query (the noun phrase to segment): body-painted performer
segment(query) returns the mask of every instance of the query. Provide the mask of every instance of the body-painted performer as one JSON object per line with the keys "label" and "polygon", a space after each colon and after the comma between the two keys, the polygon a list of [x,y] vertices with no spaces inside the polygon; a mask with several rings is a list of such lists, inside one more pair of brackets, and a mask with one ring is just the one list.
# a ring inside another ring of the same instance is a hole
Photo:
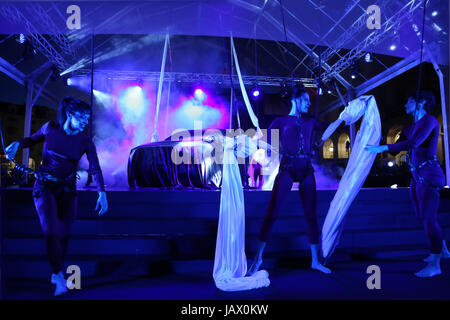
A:
{"label": "body-painted performer", "polygon": [[94,144],[88,136],[82,133],[89,120],[91,113],[90,106],[79,100],[67,96],[62,100],[59,110],[59,123],[52,121],[46,123],[34,135],[12,143],[6,148],[6,154],[9,159],[13,159],[19,148],[28,148],[39,143],[44,142],[42,154],[42,163],[36,174],[37,178],[33,190],[33,198],[45,239],[48,258],[52,270],[51,283],[55,284],[55,296],[67,292],[67,285],[62,270],[67,249],[71,226],[77,213],[76,173],[78,162],[83,154],[87,155],[94,181],[96,182],[99,196],[96,209],[99,215],[103,215],[107,211],[108,206],[102,174]]}
{"label": "body-painted performer", "polygon": [[431,277],[441,273],[440,264],[441,257],[448,257],[450,256],[443,240],[443,233],[437,218],[440,197],[439,190],[445,185],[445,179],[443,171],[436,157],[439,136],[440,130],[438,121],[429,113],[435,104],[435,97],[429,92],[421,92],[419,100],[411,94],[405,106],[407,114],[413,115],[414,119],[414,123],[404,128],[402,132],[406,140],[389,145],[373,146],[368,146],[367,149],[372,152],[379,153],[386,151],[393,152],[408,151],[410,169],[412,176],[410,188],[410,193],[415,213],[422,222],[429,241],[431,253],[426,267],[416,273],[416,276],[423,277]]}
{"label": "body-painted performer", "polygon": [[292,95],[291,103],[292,105],[291,110],[288,116],[278,118],[274,120],[269,128],[269,133],[271,129],[279,129],[281,161],[278,174],[275,179],[270,201],[260,232],[258,249],[253,262],[249,270],[249,274],[252,274],[259,270],[262,263],[262,255],[271,231],[273,225],[280,212],[282,204],[291,189],[294,182],[300,182],[299,190],[300,196],[303,206],[312,257],[312,261],[311,268],[326,273],[332,273],[329,269],[323,266],[319,261],[319,233],[316,212],[316,183],[311,159],[311,155],[313,144],[314,132],[317,127],[317,121],[311,118],[307,118],[306,115],[311,104],[308,93],[304,89],[300,89]]}

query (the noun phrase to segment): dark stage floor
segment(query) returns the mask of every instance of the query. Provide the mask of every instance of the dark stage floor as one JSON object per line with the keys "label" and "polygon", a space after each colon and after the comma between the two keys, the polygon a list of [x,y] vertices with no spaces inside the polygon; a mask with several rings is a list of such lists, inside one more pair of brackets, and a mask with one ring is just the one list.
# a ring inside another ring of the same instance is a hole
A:
{"label": "dark stage floor", "polygon": [[[288,268],[273,268],[269,269],[271,285],[266,288],[240,292],[223,292],[216,289],[210,272],[177,274],[141,278],[121,277],[114,279],[83,279],[82,289],[70,292],[65,296],[58,298],[52,298],[52,286],[43,279],[9,280],[6,285],[5,299],[54,299],[63,300],[128,299],[139,300],[143,299],[156,300],[250,300],[254,299],[275,300],[320,299],[430,299],[435,300],[450,299],[450,260],[443,260],[441,264],[443,274],[432,278],[417,278],[413,274],[424,266],[423,255],[396,259],[385,259],[373,261],[347,261],[335,262],[330,266],[334,271],[332,275],[327,275],[311,271],[307,267],[307,261],[299,262],[298,266],[292,266]],[[367,267],[373,264],[379,265],[381,270],[381,290],[369,290],[366,286],[366,281],[369,276],[366,272]]]}

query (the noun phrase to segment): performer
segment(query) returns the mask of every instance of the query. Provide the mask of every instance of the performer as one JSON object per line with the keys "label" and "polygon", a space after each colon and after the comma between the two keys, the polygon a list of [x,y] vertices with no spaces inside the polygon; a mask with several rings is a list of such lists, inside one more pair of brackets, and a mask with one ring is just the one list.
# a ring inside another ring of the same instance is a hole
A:
{"label": "performer", "polygon": [[310,244],[312,256],[312,261],[311,268],[326,273],[332,273],[329,269],[323,266],[319,261],[319,235],[316,212],[316,185],[313,166],[312,168],[311,155],[314,131],[317,127],[318,122],[311,118],[307,118],[306,115],[311,104],[309,96],[306,90],[300,89],[293,93],[291,100],[292,107],[288,116],[278,118],[273,121],[269,128],[269,133],[271,129],[279,129],[280,141],[280,152],[282,156],[279,171],[275,179],[270,201],[260,232],[258,250],[248,273],[250,275],[258,271],[262,263],[262,255],[268,239],[269,234],[276,219],[280,212],[281,206],[295,181],[300,183],[299,191],[304,210],[305,217],[307,225],[307,233]]}
{"label": "performer", "polygon": [[421,219],[430,244],[430,255],[427,266],[415,274],[417,277],[430,277],[441,274],[440,264],[441,254],[446,257],[448,256],[448,251],[443,245],[443,233],[438,221],[437,216],[440,196],[439,191],[445,184],[445,179],[443,171],[436,157],[437,148],[440,130],[438,121],[429,113],[435,104],[435,100],[434,95],[430,92],[425,91],[420,93],[418,100],[414,95],[410,95],[406,104],[406,113],[414,116],[414,123],[404,128],[402,132],[406,140],[392,144],[376,146],[372,145],[366,147],[370,152],[379,153],[386,151],[393,152],[408,151],[408,163],[412,176],[410,188],[410,193],[416,215]]}
{"label": "performer", "polygon": [[37,178],[33,190],[33,198],[43,232],[45,237],[47,253],[52,272],[51,283],[56,285],[54,295],[56,296],[67,292],[67,285],[62,270],[68,243],[70,230],[77,213],[76,172],[78,162],[83,154],[86,153],[90,166],[89,170],[92,174],[97,186],[99,196],[95,210],[99,210],[98,214],[102,215],[107,211],[108,206],[102,174],[94,144],[90,138],[82,132],[88,123],[91,113],[91,107],[82,101],[69,97],[62,99],[59,109],[59,123],[52,121],[46,123],[34,135],[12,143],[6,148],[6,156],[10,159],[14,158],[18,148],[29,148],[43,141],[42,163],[36,174]]}

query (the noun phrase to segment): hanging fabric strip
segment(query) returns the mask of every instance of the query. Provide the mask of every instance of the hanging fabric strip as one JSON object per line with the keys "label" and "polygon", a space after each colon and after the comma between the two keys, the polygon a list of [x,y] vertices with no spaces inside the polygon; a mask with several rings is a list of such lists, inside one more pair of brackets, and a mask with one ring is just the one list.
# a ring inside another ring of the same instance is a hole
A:
{"label": "hanging fabric strip", "polygon": [[164,81],[164,73],[166,61],[168,43],[169,39],[169,34],[166,34],[164,48],[162,61],[158,89],[157,97],[156,110],[155,115],[153,132],[151,141],[154,142],[160,140],[159,137],[157,130],[157,126],[159,114],[161,96],[163,83]]}
{"label": "hanging fabric strip", "polygon": [[362,117],[364,117],[352,148],[347,166],[339,184],[338,189],[331,203],[323,225],[322,234],[322,250],[324,258],[328,258],[333,252],[339,241],[343,228],[343,221],[348,210],[354,199],[363,185],[366,178],[369,173],[377,154],[365,150],[366,145],[379,145],[381,138],[381,124],[380,117],[376,101],[373,96],[362,96],[350,102],[340,115],[337,121],[331,124],[324,134],[322,140],[330,136],[339,125],[340,123],[345,121],[346,125],[352,124]]}
{"label": "hanging fabric strip", "polygon": [[245,104],[251,120],[253,125],[257,130],[257,134],[258,138],[262,138],[262,133],[260,129],[258,120],[251,106],[245,87],[240,70],[239,64],[234,44],[233,38],[232,34],[230,37],[231,41],[231,47],[234,58],[234,60],[241,90],[243,98]]}
{"label": "hanging fabric strip", "polygon": [[234,97],[234,88],[232,76],[233,74],[233,56],[232,51],[231,49],[230,56],[230,70],[229,75],[230,73],[230,87],[231,91],[230,96],[230,114],[229,129],[232,129],[233,122],[232,121],[233,117]]}
{"label": "hanging fabric strip", "polygon": [[169,132],[168,123],[169,125],[169,115],[170,101],[171,87],[172,81],[169,81],[167,96],[166,105],[165,125],[166,134],[170,133]]}
{"label": "hanging fabric strip", "polygon": [[222,144],[224,149],[222,184],[220,201],[219,218],[216,243],[213,277],[217,288],[224,291],[233,291],[248,290],[263,287],[267,287],[270,283],[267,271],[261,270],[250,276],[245,276],[247,272],[247,262],[245,252],[245,212],[243,187],[235,151],[239,157],[243,157],[253,154],[257,149],[257,142],[244,135],[234,138],[224,137]]}

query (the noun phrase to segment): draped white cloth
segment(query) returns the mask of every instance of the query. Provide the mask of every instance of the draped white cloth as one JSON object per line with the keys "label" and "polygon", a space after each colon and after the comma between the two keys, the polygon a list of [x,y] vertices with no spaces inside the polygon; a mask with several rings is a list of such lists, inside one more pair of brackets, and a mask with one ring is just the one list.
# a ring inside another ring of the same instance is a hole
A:
{"label": "draped white cloth", "polygon": [[375,160],[376,154],[365,150],[366,145],[379,145],[381,137],[381,123],[378,109],[375,98],[371,96],[362,96],[350,102],[340,115],[338,120],[329,126],[322,138],[323,139],[330,136],[343,120],[348,125],[354,123],[363,116],[363,118],[360,129],[357,134],[351,152],[347,166],[336,193],[330,205],[329,210],[325,219],[322,231],[322,253],[325,258],[330,256],[339,242],[343,227],[343,220],[352,202],[361,188]]}
{"label": "draped white cloth", "polygon": [[221,193],[219,219],[216,244],[213,277],[217,288],[224,291],[233,291],[248,290],[263,287],[267,287],[270,283],[267,271],[261,270],[250,276],[245,276],[247,272],[247,262],[245,252],[245,213],[243,189],[237,160],[234,152],[235,146],[239,146],[236,153],[241,157],[254,153],[257,149],[255,141],[244,136],[234,138],[226,137],[223,143],[224,147],[224,158],[222,188]]}
{"label": "draped white cloth", "polygon": [[258,119],[255,114],[252,108],[248,97],[240,70],[239,63],[236,52],[234,44],[234,41],[232,36],[230,36],[232,54],[233,54],[236,70],[236,72],[238,76],[240,87],[243,99],[247,109],[248,113],[253,125],[254,125],[257,130],[257,138],[261,138],[263,135],[260,129]]}
{"label": "draped white cloth", "polygon": [[158,87],[157,100],[155,114],[153,133],[152,135],[151,142],[156,142],[161,140],[157,131],[157,126],[159,115],[161,96],[162,92],[162,88],[164,80],[164,74],[166,62],[167,50],[168,45],[169,41],[169,34],[166,34],[164,48],[162,62],[161,66],[160,77]]}

